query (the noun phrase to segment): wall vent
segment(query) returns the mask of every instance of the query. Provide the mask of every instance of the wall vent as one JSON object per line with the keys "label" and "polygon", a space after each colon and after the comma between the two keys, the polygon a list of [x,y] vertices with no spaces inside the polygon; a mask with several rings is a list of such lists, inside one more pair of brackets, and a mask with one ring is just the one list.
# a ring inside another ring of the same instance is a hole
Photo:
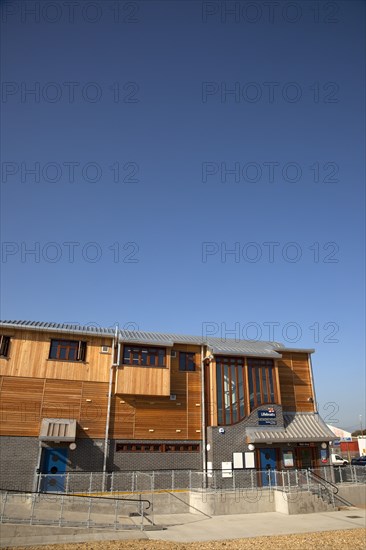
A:
{"label": "wall vent", "polygon": [[101,346],[101,353],[108,353],[110,349],[109,346]]}

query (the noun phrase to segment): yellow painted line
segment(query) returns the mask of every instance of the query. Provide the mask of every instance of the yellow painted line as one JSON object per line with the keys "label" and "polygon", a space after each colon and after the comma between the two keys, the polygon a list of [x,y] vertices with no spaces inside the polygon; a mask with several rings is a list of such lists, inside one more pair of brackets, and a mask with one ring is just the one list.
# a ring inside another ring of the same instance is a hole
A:
{"label": "yellow painted line", "polygon": [[99,496],[108,496],[110,497],[122,495],[128,495],[151,494],[178,493],[182,493],[189,492],[189,489],[168,489],[164,490],[151,490],[130,492],[124,491],[126,492],[110,492],[86,493],[72,493],[73,496],[87,497],[92,496],[96,497]]}

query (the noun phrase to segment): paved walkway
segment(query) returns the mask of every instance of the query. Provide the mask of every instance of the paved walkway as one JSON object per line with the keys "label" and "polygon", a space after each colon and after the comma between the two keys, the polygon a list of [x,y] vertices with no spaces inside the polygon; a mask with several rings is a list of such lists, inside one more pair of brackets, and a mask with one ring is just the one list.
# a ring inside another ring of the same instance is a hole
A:
{"label": "paved walkway", "polygon": [[361,528],[366,526],[366,509],[350,508],[342,511],[295,515],[286,515],[274,512],[252,514],[216,516],[209,518],[189,514],[156,516],[154,522],[168,526],[166,530],[150,531],[113,531],[39,526],[15,525],[5,524],[1,526],[1,547],[12,546],[25,546],[87,541],[133,539],[141,539],[160,540],[180,542],[189,542],[230,539],[309,532]]}

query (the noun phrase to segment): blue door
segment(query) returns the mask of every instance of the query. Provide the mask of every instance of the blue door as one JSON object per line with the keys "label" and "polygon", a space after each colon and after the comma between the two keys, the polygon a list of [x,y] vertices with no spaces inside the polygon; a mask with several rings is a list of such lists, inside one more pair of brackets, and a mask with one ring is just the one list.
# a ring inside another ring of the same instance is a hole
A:
{"label": "blue door", "polygon": [[276,468],[276,450],[271,448],[265,449],[260,449],[260,465],[262,482],[262,486],[268,486],[271,481],[271,485],[275,485],[275,475],[273,470],[277,469]]}
{"label": "blue door", "polygon": [[43,450],[44,454],[43,461],[42,475],[41,492],[64,492],[65,488],[65,476],[68,453],[68,448],[47,448]]}

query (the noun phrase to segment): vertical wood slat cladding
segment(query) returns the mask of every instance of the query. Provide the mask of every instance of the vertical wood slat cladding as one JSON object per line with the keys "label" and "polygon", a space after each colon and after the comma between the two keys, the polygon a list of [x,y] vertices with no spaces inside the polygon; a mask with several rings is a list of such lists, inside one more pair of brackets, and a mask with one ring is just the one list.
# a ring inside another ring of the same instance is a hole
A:
{"label": "vertical wood slat cladding", "polygon": [[[91,337],[75,334],[70,335],[59,333],[48,333],[40,331],[14,331],[6,330],[1,332],[11,337],[9,358],[0,358],[1,375],[12,376],[53,379],[108,382],[111,359],[111,353],[101,353],[101,346],[105,345],[111,348],[112,342],[111,338]],[[48,359],[49,355],[51,339],[70,340],[82,340],[87,342],[86,362],[79,362],[52,360]]]}
{"label": "vertical wood slat cladding", "polygon": [[[69,381],[47,380],[36,378],[2,377],[0,409],[1,413],[1,435],[18,435],[39,437],[40,422],[42,418],[74,418],[79,422],[78,437],[92,437],[99,438],[104,437],[107,407],[108,384]],[[93,401],[85,401],[90,398]]]}
{"label": "vertical wood slat cladding", "polygon": [[[183,440],[188,438],[195,440],[201,439],[200,428],[200,407],[195,406],[198,402],[201,406],[200,383],[201,370],[200,357],[200,346],[175,345],[176,357],[170,357],[170,389],[169,396],[158,396],[153,394],[141,396],[117,395],[113,397],[112,412],[111,437],[118,439],[128,438],[145,439],[172,439]],[[179,351],[195,353],[196,370],[192,372],[179,371]],[[170,394],[176,395],[176,400],[170,400]]]}
{"label": "vertical wood slat cladding", "polygon": [[132,366],[125,365],[118,368],[118,373],[115,392],[118,394],[127,395],[137,395],[166,396],[170,396],[170,371],[169,367],[154,367]]}
{"label": "vertical wood slat cladding", "polygon": [[283,353],[282,359],[278,360],[278,366],[282,404],[284,411],[290,411],[313,412],[315,408],[315,404],[308,401],[308,399],[313,397],[309,362],[307,354],[303,353]]}

